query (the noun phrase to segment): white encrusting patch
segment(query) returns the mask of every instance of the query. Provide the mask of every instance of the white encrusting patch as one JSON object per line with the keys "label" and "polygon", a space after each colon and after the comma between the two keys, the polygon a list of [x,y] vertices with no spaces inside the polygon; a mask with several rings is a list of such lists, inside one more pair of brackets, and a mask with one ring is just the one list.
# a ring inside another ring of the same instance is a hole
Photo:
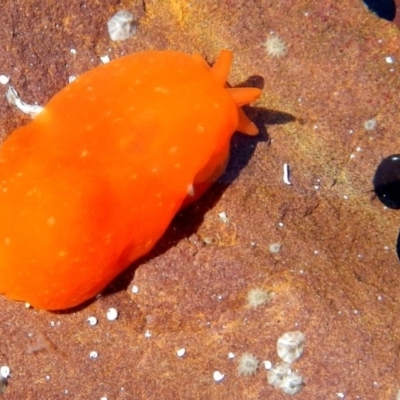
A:
{"label": "white encrusting patch", "polygon": [[21,100],[16,90],[10,85],[6,93],[6,98],[8,102],[12,105],[16,106],[19,110],[26,114],[30,115],[34,119],[39,113],[43,111],[44,107],[34,104],[28,104]]}

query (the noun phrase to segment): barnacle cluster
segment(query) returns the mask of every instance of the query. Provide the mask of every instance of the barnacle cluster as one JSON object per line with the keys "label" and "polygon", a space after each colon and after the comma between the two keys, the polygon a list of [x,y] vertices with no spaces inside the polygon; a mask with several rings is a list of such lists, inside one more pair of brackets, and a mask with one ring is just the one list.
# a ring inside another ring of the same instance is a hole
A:
{"label": "barnacle cluster", "polygon": [[287,332],[278,339],[277,344],[277,351],[278,355],[284,362],[279,363],[269,369],[267,378],[269,383],[273,386],[280,389],[286,394],[293,395],[299,392],[303,388],[304,384],[303,377],[296,372],[292,371],[291,364],[302,355],[304,349],[305,335],[299,331],[295,331],[291,332]]}

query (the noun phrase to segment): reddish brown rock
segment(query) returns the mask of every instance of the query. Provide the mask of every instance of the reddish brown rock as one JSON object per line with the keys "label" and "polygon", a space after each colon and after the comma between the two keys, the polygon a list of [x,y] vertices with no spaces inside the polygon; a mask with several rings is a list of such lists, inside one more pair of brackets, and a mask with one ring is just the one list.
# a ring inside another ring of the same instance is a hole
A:
{"label": "reddish brown rock", "polygon": [[[238,84],[248,80],[264,87],[263,97],[249,112],[260,128],[261,134],[253,139],[236,135],[233,140],[232,159],[226,174],[203,199],[179,215],[153,254],[117,281],[109,294],[74,312],[56,314],[29,309],[0,297],[2,309],[0,331],[3,342],[0,364],[10,366],[12,375],[3,398],[12,399],[101,399],[172,399],[282,399],[287,396],[267,384],[267,371],[262,367],[253,377],[238,377],[237,358],[246,351],[277,364],[276,341],[284,332],[300,330],[307,336],[304,354],[292,365],[304,378],[306,384],[297,399],[336,399],[341,392],[349,399],[394,399],[400,387],[399,343],[400,339],[400,266],[394,248],[400,222],[400,211],[386,210],[371,192],[374,171],[382,157],[400,152],[399,126],[399,30],[395,25],[372,16],[360,2],[258,1],[125,1],[74,1],[58,3],[34,0],[20,2],[6,0],[0,18],[0,74],[8,75],[24,101],[45,103],[69,78],[101,63],[98,57],[107,54],[113,59],[125,53],[151,48],[202,52],[211,63],[222,47],[235,50],[231,84]],[[124,42],[111,42],[107,34],[106,20],[122,6],[139,15],[138,35]],[[15,128],[28,120],[4,100],[5,87],[0,86],[0,132],[3,138]],[[251,288],[262,288],[276,293],[269,303],[250,310],[246,305],[246,295]],[[287,54],[279,59],[268,56],[263,44],[271,34],[279,36],[287,45]],[[290,166],[292,186],[285,185],[282,180],[284,162]],[[121,313],[115,322],[106,320],[107,308],[114,307]],[[378,122],[375,130],[365,131],[364,122],[373,118]],[[226,375],[219,384],[212,379],[216,369]],[[279,253],[271,253],[269,246],[275,243],[282,244]],[[98,324],[91,327],[86,321],[89,316],[97,316]],[[186,348],[184,357],[177,357],[176,350]],[[90,351],[98,351],[98,359],[89,358]],[[132,284],[139,288],[137,295],[131,292]],[[218,217],[224,211],[230,222]],[[394,64],[386,63],[386,57],[393,57]],[[233,359],[227,358],[230,351],[237,356]]]}

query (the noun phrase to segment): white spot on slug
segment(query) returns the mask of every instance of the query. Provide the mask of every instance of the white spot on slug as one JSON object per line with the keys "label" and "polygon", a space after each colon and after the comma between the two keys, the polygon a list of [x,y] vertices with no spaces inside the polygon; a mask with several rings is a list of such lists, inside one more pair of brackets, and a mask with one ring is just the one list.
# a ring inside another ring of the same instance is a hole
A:
{"label": "white spot on slug", "polygon": [[196,194],[195,193],[194,186],[191,184],[189,184],[187,188],[187,194],[192,197]]}
{"label": "white spot on slug", "polygon": [[50,226],[53,226],[55,223],[55,218],[51,216],[51,218],[50,216],[47,220],[47,224]]}

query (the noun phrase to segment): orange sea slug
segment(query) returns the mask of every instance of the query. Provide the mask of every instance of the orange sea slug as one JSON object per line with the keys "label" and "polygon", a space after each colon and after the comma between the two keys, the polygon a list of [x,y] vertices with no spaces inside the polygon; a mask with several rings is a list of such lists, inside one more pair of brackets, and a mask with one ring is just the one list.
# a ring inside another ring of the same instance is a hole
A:
{"label": "orange sea slug", "polygon": [[38,308],[53,310],[73,307],[93,297],[137,258],[147,253],[160,238],[179,209],[199,197],[223,173],[228,159],[230,139],[235,130],[252,135],[257,134],[257,127],[247,119],[240,107],[257,99],[261,90],[253,88],[228,88],[226,84],[232,57],[231,52],[224,50],[211,69],[199,54],[192,56],[176,51],[149,51],[132,54],[98,67],[82,75],[54,96],[30,124],[14,131],[0,148],[0,292],[13,299],[26,301]]}

